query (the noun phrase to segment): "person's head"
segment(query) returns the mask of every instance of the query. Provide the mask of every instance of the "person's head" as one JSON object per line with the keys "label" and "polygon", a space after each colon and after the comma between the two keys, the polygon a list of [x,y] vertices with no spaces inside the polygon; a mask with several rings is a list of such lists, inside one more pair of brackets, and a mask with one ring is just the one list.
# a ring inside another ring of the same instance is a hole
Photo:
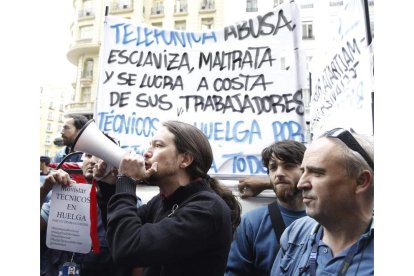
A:
{"label": "person's head", "polygon": [[183,122],[175,121],[166,121],[153,137],[150,147],[144,154],[147,169],[151,166],[153,162],[158,162],[158,169],[156,173],[151,176],[149,180],[153,182],[173,175],[177,175],[183,172],[190,181],[200,177],[205,179],[212,189],[224,200],[231,210],[232,231],[234,232],[240,222],[241,207],[238,201],[230,190],[220,185],[216,179],[208,176],[208,172],[213,162],[213,153],[209,141],[202,131],[191,125]]}
{"label": "person's head", "polygon": [[300,168],[306,147],[301,142],[286,140],[274,143],[262,150],[262,163],[267,169],[270,180],[278,200],[288,203],[295,198],[301,195],[301,191],[296,187],[302,173]]}
{"label": "person's head", "polygon": [[350,216],[358,217],[371,215],[373,207],[374,192],[373,145],[367,138],[357,135],[353,135],[349,132],[342,129],[329,131],[316,140],[309,146],[305,153],[302,165],[303,174],[298,184],[298,188],[302,190],[303,200],[306,207],[307,214],[317,220],[322,224],[332,222],[333,219],[342,218],[346,218]]}
{"label": "person's head", "polygon": [[82,167],[83,175],[85,178],[89,183],[92,181],[93,177],[93,170],[95,166],[99,160],[99,158],[87,153],[86,152],[83,156],[83,160]]}
{"label": "person's head", "polygon": [[194,179],[198,177],[205,177],[212,164],[213,158],[213,153],[209,141],[202,131],[191,125],[183,122],[175,121],[166,121],[153,137],[150,147],[144,154],[145,159],[150,163],[158,162],[158,171],[149,179],[151,180],[175,174],[179,171],[185,171],[190,179]]}
{"label": "person's head", "polygon": [[64,145],[71,147],[77,135],[82,128],[88,121],[88,120],[85,116],[77,114],[68,114],[67,117],[66,121],[65,121],[61,131],[61,136],[63,140]]}
{"label": "person's head", "polygon": [[50,162],[50,157],[46,156],[40,156],[40,169],[42,169],[48,166],[49,166]]}
{"label": "person's head", "polygon": [[[101,159],[93,155],[88,153],[84,153],[82,159],[83,160],[82,167],[83,174],[85,178],[88,182],[91,182],[93,178],[96,173],[96,169],[95,166]],[[115,138],[112,137],[107,134],[103,134],[110,139],[113,143],[118,144]],[[108,164],[108,168],[111,169],[110,167]],[[94,170],[95,167],[95,172]]]}

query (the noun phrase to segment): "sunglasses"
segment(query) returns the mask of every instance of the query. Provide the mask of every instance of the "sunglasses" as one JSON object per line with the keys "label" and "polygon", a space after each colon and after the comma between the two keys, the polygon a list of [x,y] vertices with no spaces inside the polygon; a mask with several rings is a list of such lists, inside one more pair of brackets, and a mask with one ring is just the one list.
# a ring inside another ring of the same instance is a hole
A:
{"label": "sunglasses", "polygon": [[336,138],[340,140],[349,148],[354,151],[358,152],[370,166],[373,171],[374,169],[374,163],[366,152],[349,131],[345,129],[340,128],[336,128],[326,132],[321,136],[327,137],[331,137]]}

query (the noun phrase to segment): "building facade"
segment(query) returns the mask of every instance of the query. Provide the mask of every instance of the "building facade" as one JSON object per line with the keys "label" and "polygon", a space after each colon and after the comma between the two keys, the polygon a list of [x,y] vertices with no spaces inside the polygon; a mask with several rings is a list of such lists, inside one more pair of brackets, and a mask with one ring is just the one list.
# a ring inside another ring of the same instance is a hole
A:
{"label": "building facade", "polygon": [[60,133],[64,122],[65,106],[71,99],[71,90],[50,85],[43,85],[40,89],[40,138],[40,155],[44,155],[52,158],[61,147],[55,143],[55,138],[60,137]]}

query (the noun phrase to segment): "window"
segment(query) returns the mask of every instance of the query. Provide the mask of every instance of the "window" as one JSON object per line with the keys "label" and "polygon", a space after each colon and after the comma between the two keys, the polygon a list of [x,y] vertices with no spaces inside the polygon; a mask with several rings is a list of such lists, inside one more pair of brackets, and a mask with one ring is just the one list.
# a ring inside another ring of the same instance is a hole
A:
{"label": "window", "polygon": [[303,88],[302,90],[303,102],[305,107],[310,107],[310,90],[307,88]]}
{"label": "window", "polygon": [[91,88],[89,87],[83,87],[81,93],[81,97],[80,101],[83,102],[89,102],[91,99]]}
{"label": "window", "polygon": [[64,105],[62,104],[60,104],[59,111],[64,111]]}
{"label": "window", "polygon": [[151,9],[151,15],[156,15],[165,13],[164,12],[164,8],[163,1],[161,1],[157,0],[159,1],[154,1]]}
{"label": "window", "polygon": [[212,29],[214,25],[214,21],[213,18],[202,18],[201,25],[201,29],[202,31]]}
{"label": "window", "polygon": [[93,15],[93,1],[91,0],[84,0],[83,3],[84,16],[89,16]]}
{"label": "window", "polygon": [[313,3],[304,3],[300,5],[301,10],[302,9],[306,9],[313,8],[314,7]]}
{"label": "window", "polygon": [[246,12],[256,12],[258,11],[257,4],[257,0],[247,0],[246,7]]}
{"label": "window", "polygon": [[56,132],[59,133],[60,133],[62,129],[62,125],[57,125],[56,128]]}
{"label": "window", "polygon": [[175,13],[180,13],[187,12],[187,1],[185,0],[177,0],[175,4]]}
{"label": "window", "polygon": [[186,21],[184,20],[180,21],[175,21],[175,29],[178,30],[182,30],[182,31],[186,30]]}
{"label": "window", "polygon": [[48,120],[53,120],[53,112],[48,112]]}
{"label": "window", "polygon": [[54,105],[53,101],[50,101],[49,104],[49,109],[54,109]]}
{"label": "window", "polygon": [[311,69],[312,60],[312,56],[306,56],[306,65],[305,63],[306,72],[309,72]]}
{"label": "window", "polygon": [[314,39],[313,32],[313,26],[311,22],[304,22],[302,25],[302,39],[307,40],[309,40]]}
{"label": "window", "polygon": [[93,69],[94,63],[93,59],[87,59],[84,63],[82,75],[83,78],[92,78],[93,76]]}
{"label": "window", "polygon": [[[58,119],[59,122],[63,122],[63,114],[59,114]],[[60,132],[60,127],[61,126],[58,126],[59,128],[58,128]]]}
{"label": "window", "polygon": [[119,8],[122,9],[127,9],[131,7],[131,1],[129,0],[120,0],[119,3]]}
{"label": "window", "polygon": [[283,0],[274,0],[274,7],[275,7],[282,4],[283,2]]}
{"label": "window", "polygon": [[93,26],[91,25],[87,25],[85,26],[81,26],[79,29],[79,38],[80,40],[85,39],[91,39],[93,34]]}
{"label": "window", "polygon": [[153,21],[152,26],[162,28],[163,25],[162,22],[154,22]]}
{"label": "window", "polygon": [[203,0],[201,3],[201,10],[210,10],[215,9],[215,5],[214,1],[210,0]]}
{"label": "window", "polygon": [[78,13],[78,17],[81,18],[85,17],[94,16],[94,12],[93,1],[91,0],[83,0],[81,9],[79,9]]}
{"label": "window", "polygon": [[280,68],[281,70],[285,70],[286,68],[286,59],[285,57],[281,57],[280,60]]}
{"label": "window", "polygon": [[372,21],[371,20],[370,25],[371,36],[374,37],[374,22]]}
{"label": "window", "polygon": [[45,143],[46,145],[50,145],[51,144],[50,137],[49,135],[46,135],[45,139]]}
{"label": "window", "polygon": [[47,123],[46,131],[47,130],[49,132],[53,131],[52,130],[52,128],[51,123]]}

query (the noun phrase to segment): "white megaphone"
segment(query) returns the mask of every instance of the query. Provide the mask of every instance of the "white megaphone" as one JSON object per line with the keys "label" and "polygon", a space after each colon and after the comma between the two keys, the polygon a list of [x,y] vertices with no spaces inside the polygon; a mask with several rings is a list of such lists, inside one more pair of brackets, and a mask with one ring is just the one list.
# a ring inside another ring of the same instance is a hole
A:
{"label": "white megaphone", "polygon": [[98,128],[94,122],[94,119],[90,119],[80,131],[74,141],[72,148],[75,151],[79,151],[91,154],[103,160],[114,167],[118,168],[123,155],[127,152],[117,145],[109,138],[102,133]]}

